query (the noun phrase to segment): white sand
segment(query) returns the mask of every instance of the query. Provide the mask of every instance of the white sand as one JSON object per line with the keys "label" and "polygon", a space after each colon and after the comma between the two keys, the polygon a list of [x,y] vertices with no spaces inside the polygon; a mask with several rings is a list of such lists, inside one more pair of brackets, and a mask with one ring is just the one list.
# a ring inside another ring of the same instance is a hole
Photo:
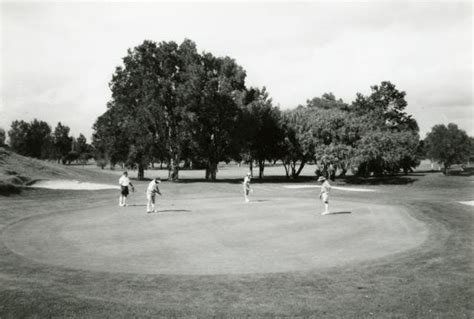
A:
{"label": "white sand", "polygon": [[47,180],[43,181],[39,181],[29,186],[31,187],[38,188],[54,189],[73,190],[91,190],[112,189],[118,189],[119,187],[114,185],[102,184],[93,183],[76,181],[77,180]]}
{"label": "white sand", "polygon": [[[345,191],[364,192],[373,192],[376,190],[364,188],[353,188],[345,187],[331,186],[332,189],[342,190]],[[319,188],[322,186],[316,185],[286,185],[288,186],[283,186],[283,187],[291,189],[295,189],[312,188]]]}
{"label": "white sand", "polygon": [[474,200],[472,201],[459,201],[459,203],[466,205],[474,206]]}

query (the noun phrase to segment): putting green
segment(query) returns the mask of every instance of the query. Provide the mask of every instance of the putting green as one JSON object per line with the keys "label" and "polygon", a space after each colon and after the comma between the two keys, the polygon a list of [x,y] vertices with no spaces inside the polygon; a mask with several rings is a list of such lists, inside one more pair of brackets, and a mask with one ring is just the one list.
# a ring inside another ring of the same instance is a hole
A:
{"label": "putting green", "polygon": [[235,274],[297,271],[336,266],[379,258],[414,248],[426,239],[428,232],[424,224],[413,218],[401,207],[339,201],[331,203],[333,215],[321,216],[322,205],[314,199],[280,198],[268,198],[246,204],[241,198],[230,197],[224,198],[165,200],[159,202],[159,213],[145,214],[145,206],[107,207],[83,210],[71,208],[70,212],[50,214],[27,219],[11,225],[2,234],[3,243],[13,252],[35,261],[58,266],[97,271],[157,274]]}

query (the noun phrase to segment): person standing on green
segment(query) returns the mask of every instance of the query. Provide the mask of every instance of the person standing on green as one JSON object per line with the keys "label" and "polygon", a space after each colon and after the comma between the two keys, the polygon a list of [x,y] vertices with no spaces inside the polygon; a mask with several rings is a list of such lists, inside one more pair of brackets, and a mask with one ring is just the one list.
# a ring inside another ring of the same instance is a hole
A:
{"label": "person standing on green", "polygon": [[247,173],[245,177],[244,176],[243,186],[245,202],[247,202],[247,204],[250,200],[249,199],[249,195],[251,191],[250,183],[251,181],[251,172]]}
{"label": "person standing on green", "polygon": [[324,215],[330,214],[329,209],[329,193],[331,189],[331,187],[328,181],[324,176],[320,176],[317,181],[322,183],[321,188],[321,190],[319,198],[321,199],[325,206],[325,211],[321,214]]}
{"label": "person standing on green", "polygon": [[129,185],[132,189],[132,191],[134,191],[134,187],[130,180],[128,176],[128,172],[126,170],[122,175],[119,180],[119,184],[121,188],[121,191],[119,201],[119,206],[123,207],[127,205],[126,201],[129,193]]}
{"label": "person standing on green", "polygon": [[149,213],[156,212],[155,208],[156,194],[162,195],[159,189],[159,185],[161,182],[161,178],[157,177],[151,181],[148,186],[146,191],[147,205],[147,213]]}

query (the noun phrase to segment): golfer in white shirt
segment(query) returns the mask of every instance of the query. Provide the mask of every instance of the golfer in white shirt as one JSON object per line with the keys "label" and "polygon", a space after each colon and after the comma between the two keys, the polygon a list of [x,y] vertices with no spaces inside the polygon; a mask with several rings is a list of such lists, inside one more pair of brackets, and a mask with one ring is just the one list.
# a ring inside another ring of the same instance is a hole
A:
{"label": "golfer in white shirt", "polygon": [[156,194],[162,195],[160,191],[158,186],[161,181],[162,180],[158,177],[157,177],[149,183],[146,193],[147,203],[147,213],[157,212],[155,210],[155,204]]}

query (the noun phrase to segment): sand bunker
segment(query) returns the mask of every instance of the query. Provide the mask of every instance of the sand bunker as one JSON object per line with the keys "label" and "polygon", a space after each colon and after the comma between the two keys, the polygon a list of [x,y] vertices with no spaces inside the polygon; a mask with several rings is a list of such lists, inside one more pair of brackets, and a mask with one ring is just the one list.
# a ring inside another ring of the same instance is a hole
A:
{"label": "sand bunker", "polygon": [[84,182],[73,180],[46,180],[42,181],[39,181],[29,186],[31,187],[38,188],[69,190],[92,190],[113,189],[117,189],[120,187],[113,185],[103,184]]}
{"label": "sand bunker", "polygon": [[458,202],[465,205],[474,206],[474,201],[460,201]]}
{"label": "sand bunker", "polygon": [[[332,189],[342,190],[345,191],[364,192],[374,192],[376,191],[372,189],[362,188],[351,188],[347,187],[331,186]],[[295,189],[314,188],[319,188],[322,186],[316,185],[286,185],[288,186],[283,186],[283,187],[291,189]]]}

